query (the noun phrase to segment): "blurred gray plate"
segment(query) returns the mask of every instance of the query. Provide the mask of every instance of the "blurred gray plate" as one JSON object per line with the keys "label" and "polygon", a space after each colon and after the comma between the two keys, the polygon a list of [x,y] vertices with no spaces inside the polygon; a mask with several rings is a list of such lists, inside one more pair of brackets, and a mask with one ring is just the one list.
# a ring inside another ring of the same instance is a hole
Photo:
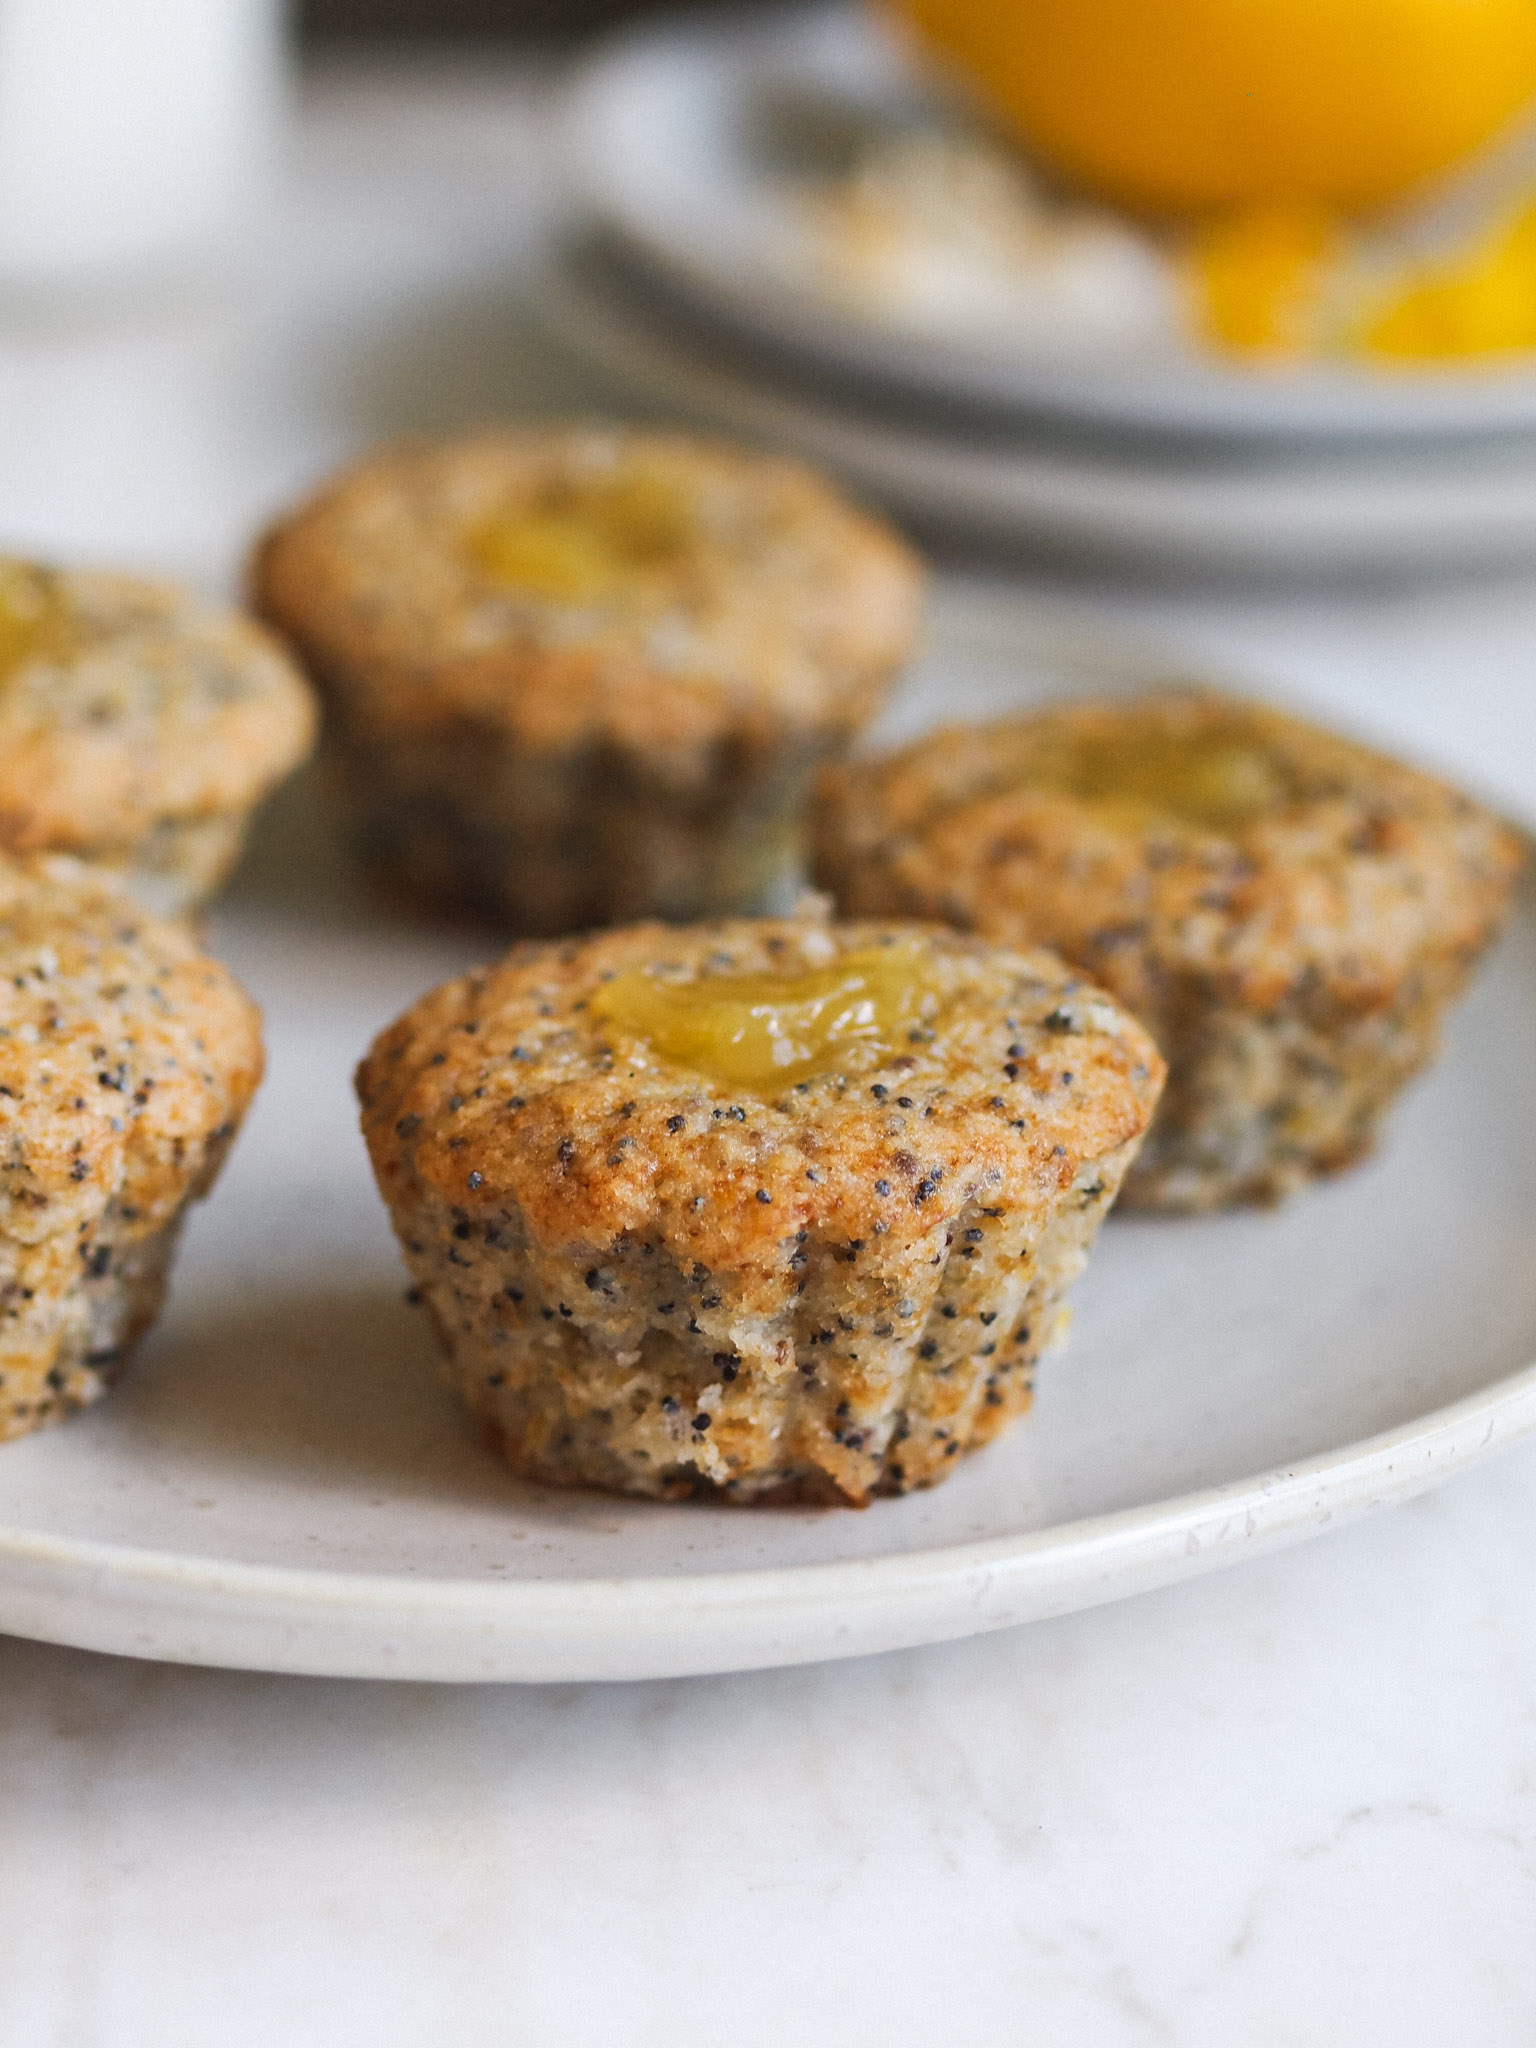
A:
{"label": "blurred gray plate", "polygon": [[1282,446],[1185,448],[1020,430],[1011,424],[986,430],[849,387],[845,378],[805,376],[680,313],[675,298],[652,287],[602,244],[574,244],[542,280],[538,311],[563,343],[632,402],[809,456],[839,472],[855,489],[927,529],[983,538],[989,542],[1148,567],[1238,575],[1328,575],[1481,567],[1536,557],[1536,436],[1326,448]]}
{"label": "blurred gray plate", "polygon": [[958,401],[1018,420],[1052,417],[1103,428],[1199,439],[1352,441],[1495,434],[1536,429],[1536,368],[1529,364],[1420,370],[1309,367],[1276,371],[1235,368],[1185,345],[1108,352],[1087,335],[1080,350],[928,338],[848,308],[821,288],[795,216],[787,172],[796,103],[827,123],[839,109],[864,126],[909,124],[925,90],[863,15],[842,6],[674,19],[615,38],[590,60],[570,94],[567,155],[573,186],[588,212],[701,307],[793,355],[923,398]]}

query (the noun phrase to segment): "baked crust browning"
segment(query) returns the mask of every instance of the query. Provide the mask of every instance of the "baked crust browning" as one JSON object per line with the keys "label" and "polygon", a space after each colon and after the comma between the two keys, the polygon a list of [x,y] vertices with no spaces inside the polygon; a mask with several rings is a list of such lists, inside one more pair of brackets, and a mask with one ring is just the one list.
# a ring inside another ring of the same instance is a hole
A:
{"label": "baked crust browning", "polygon": [[[448,1377],[526,1477],[664,1497],[853,1502],[932,1483],[1029,1405],[1035,1360],[1062,1328],[1063,1296],[1152,1116],[1163,1066],[1143,1031],[1048,954],[1020,955],[941,931],[796,919],[673,929],[650,925],[556,945],[524,944],[497,965],[433,991],[379,1038],[358,1071],[364,1133],[405,1257],[445,1348]],[[634,969],[706,994],[748,974],[796,974],[880,946],[917,945],[928,1005],[897,1045],[849,1048],[838,1069],[757,1093],[729,1088],[593,1015],[604,988]]]}
{"label": "baked crust browning", "polygon": [[[947,729],[894,754],[829,770],[819,786],[814,831],[817,876],[848,915],[929,915],[1007,943],[1053,945],[1144,1021],[1170,1061],[1169,1089],[1124,1193],[1130,1205],[1185,1210],[1284,1197],[1312,1176],[1340,1171],[1372,1148],[1383,1113],[1406,1081],[1436,1055],[1442,1017],[1504,921],[1526,853],[1520,836],[1471,799],[1434,778],[1277,711],[1208,692],[1172,689],[1132,701],[1072,704],[989,726]],[[1124,747],[1214,762],[1235,781],[1224,803],[1198,790],[1190,814],[1143,795],[1128,803],[1074,790],[1061,768]]]}
{"label": "baked crust browning", "polygon": [[256,603],[300,652],[326,700],[329,732],[368,860],[390,887],[420,901],[486,910],[524,931],[556,932],[617,917],[759,907],[795,870],[797,818],[811,771],[866,724],[914,642],[923,581],[914,557],[883,524],[856,511],[803,466],[676,434],[561,427],[498,432],[386,451],[336,479],[269,534],[252,568]]}
{"label": "baked crust browning", "polygon": [[0,1440],[21,1436],[101,1397],[156,1314],[185,1207],[210,1187],[260,1077],[262,1055],[258,1013],[227,971],[204,952],[183,923],[157,921],[106,879],[65,859],[0,860]]}
{"label": "baked crust browning", "polygon": [[0,852],[65,852],[124,875],[154,909],[170,914],[194,907],[213,893],[238,855],[253,807],[309,752],[317,722],[311,693],[277,642],[255,622],[205,603],[173,584],[98,572],[57,570],[0,558]]}

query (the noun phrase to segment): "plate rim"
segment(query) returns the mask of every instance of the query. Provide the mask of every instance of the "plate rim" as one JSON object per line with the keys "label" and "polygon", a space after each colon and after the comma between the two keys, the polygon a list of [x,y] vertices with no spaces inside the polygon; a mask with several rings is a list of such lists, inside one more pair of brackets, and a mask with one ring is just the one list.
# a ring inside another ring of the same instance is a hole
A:
{"label": "plate rim", "polygon": [[[1103,1605],[1282,1548],[1407,1500],[1536,1432],[1536,1361],[1463,1397],[1352,1443],[1203,1489],[1009,1536],[853,1560],[668,1575],[508,1579],[435,1579],[245,1563],[0,1527],[0,1633],[156,1661],[326,1677],[365,1677],[434,1682],[625,1682],[832,1661],[972,1636]],[[121,1608],[124,1595],[156,1603],[163,1630],[146,1635],[141,1611]],[[701,1611],[716,1630],[707,1647],[688,1642]],[[64,1596],[64,1617],[42,1622],[36,1603]],[[790,1617],[799,1635],[793,1648],[775,1638],[780,1616]]]}
{"label": "plate rim", "polygon": [[[1391,476],[1318,474],[1292,464],[1259,478],[1249,467],[1155,465],[1134,453],[1015,441],[947,440],[935,421],[877,420],[816,393],[752,377],[747,366],[709,348],[706,337],[675,329],[596,244],[578,239],[557,245],[544,265],[532,310],[560,346],[645,405],[712,424],[719,430],[814,454],[864,494],[929,527],[1149,567],[1192,564],[1215,576],[1273,575],[1278,561],[1288,573],[1332,577],[1351,572],[1494,564],[1528,552],[1536,535],[1536,479],[1515,464],[1504,474],[1406,475],[1395,490]],[[1253,509],[1277,501],[1286,515],[1263,524]],[[1401,444],[1379,443],[1368,452],[1378,456]]]}
{"label": "plate rim", "polygon": [[883,384],[889,394],[972,407],[990,418],[1051,419],[1093,429],[1196,441],[1417,443],[1536,431],[1536,364],[1449,372],[1402,370],[1387,376],[1334,365],[1260,375],[1196,356],[1164,368],[1101,377],[1062,363],[1016,365],[984,348],[955,348],[943,383],[932,377],[935,344],[844,311],[810,291],[762,286],[749,265],[733,272],[707,259],[637,204],[625,180],[606,174],[602,150],[589,140],[617,126],[605,113],[641,69],[683,51],[708,56],[723,74],[750,44],[768,48],[799,28],[852,13],[845,0],[761,0],[724,18],[688,6],[603,36],[567,76],[558,113],[565,181],[578,202],[710,316],[744,335],[798,357],[804,367],[837,367]]}

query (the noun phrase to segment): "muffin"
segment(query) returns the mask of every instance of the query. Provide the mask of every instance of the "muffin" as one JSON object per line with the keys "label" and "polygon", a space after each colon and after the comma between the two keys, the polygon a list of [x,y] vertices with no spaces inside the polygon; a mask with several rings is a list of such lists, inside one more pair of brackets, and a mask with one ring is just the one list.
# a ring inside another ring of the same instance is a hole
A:
{"label": "muffin", "polygon": [[1525,853],[1522,838],[1480,806],[1436,779],[1272,709],[1209,692],[1173,689],[1132,700],[1067,704],[987,726],[946,729],[900,751],[829,772],[817,793],[816,872],[847,915],[928,915],[1003,943],[1050,945],[1117,997],[1149,1028],[1171,1066],[1157,1121],[1126,1183],[1126,1203],[1178,1212],[1283,1198],[1312,1177],[1337,1172],[1369,1152],[1391,1100],[1437,1052],[1442,1016],[1503,921]]}
{"label": "muffin", "polygon": [[104,573],[60,570],[0,557],[0,854],[70,854],[120,874],[153,912],[179,915],[214,893],[237,858],[255,804],[310,751],[315,721],[310,693],[284,652],[256,623],[205,604],[175,585]]}
{"label": "muffin", "polygon": [[1163,1082],[1162,1062],[1143,1030],[1055,959],[908,923],[835,925],[807,917],[672,928],[651,924],[560,943],[531,943],[427,996],[380,1037],[358,1071],[365,1138],[411,1272],[446,1351],[447,1376],[527,1478],[652,1496],[853,1503],[934,1483],[1028,1406],[1037,1357],[1064,1330],[1064,1296],[1140,1142]]}
{"label": "muffin", "polygon": [[101,1397],[156,1314],[186,1208],[210,1188],[262,1073],[259,1014],[230,974],[201,949],[185,922],[152,919],[123,889],[64,858],[0,859],[0,1269],[0,1441],[23,1435]]}
{"label": "muffin", "polygon": [[326,700],[328,733],[364,855],[391,893],[421,905],[486,913],[514,931],[541,935],[650,914],[673,919],[782,906],[800,872],[800,816],[811,772],[866,724],[914,643],[923,582],[915,559],[885,526],[853,509],[805,467],[674,434],[562,427],[499,432],[387,451],[344,475],[274,529],[254,561],[255,602],[298,650]]}

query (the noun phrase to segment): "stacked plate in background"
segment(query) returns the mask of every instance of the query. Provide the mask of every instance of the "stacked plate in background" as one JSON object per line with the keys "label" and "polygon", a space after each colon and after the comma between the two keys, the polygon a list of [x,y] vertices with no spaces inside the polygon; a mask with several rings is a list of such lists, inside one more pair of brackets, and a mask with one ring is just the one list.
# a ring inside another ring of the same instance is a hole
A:
{"label": "stacked plate in background", "polygon": [[912,523],[1012,548],[1163,568],[1247,574],[1414,572],[1499,565],[1536,555],[1536,365],[1401,371],[1345,366],[1248,369],[1207,354],[1156,318],[1113,230],[1090,290],[1066,294],[1039,320],[995,304],[970,321],[971,276],[934,273],[926,298],[891,307],[842,289],[808,210],[827,164],[892,138],[953,135],[960,120],[862,15],[840,8],[680,20],[625,36],[602,49],[574,82],[566,120],[576,228],[545,282],[542,310],[563,341],[634,400],[812,456]]}

